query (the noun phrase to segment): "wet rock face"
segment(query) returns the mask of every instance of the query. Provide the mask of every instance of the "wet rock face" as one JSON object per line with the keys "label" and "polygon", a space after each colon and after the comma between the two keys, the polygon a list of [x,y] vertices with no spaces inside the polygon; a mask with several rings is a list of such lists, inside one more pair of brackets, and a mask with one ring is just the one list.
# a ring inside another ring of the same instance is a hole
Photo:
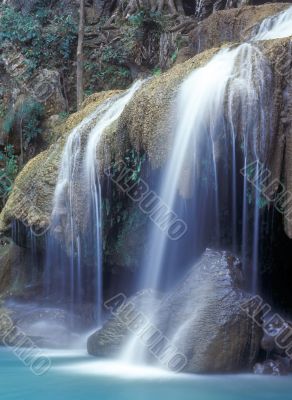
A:
{"label": "wet rock face", "polygon": [[123,347],[126,343],[131,333],[131,315],[137,315],[137,313],[147,313],[150,306],[153,310],[157,308],[159,304],[159,294],[151,290],[146,290],[139,292],[128,300],[124,296],[123,294],[118,294],[104,303],[110,314],[109,320],[105,323],[101,329],[97,331],[89,337],[87,344],[88,353],[95,356],[102,357],[114,357],[121,353]]}
{"label": "wet rock face", "polygon": [[[140,342],[139,347],[145,347],[145,355],[150,362],[157,363],[166,357],[166,349],[160,345],[163,340],[187,360],[181,369],[186,372],[197,373],[214,373],[247,370],[252,367],[259,351],[261,331],[241,308],[241,304],[247,301],[249,295],[242,290],[243,282],[241,267],[238,258],[227,252],[216,251],[208,249],[177,286],[162,298],[152,303],[148,296],[147,302],[151,304],[150,310],[144,305],[142,310],[143,315],[162,336],[156,341]],[[137,313],[133,313],[134,319],[126,324],[122,322],[120,318],[113,317],[106,323],[104,327],[89,338],[88,345],[89,353],[96,356],[110,356],[121,351],[122,346],[130,335],[129,325],[134,326],[140,310],[135,298],[129,300],[134,305]],[[140,325],[137,343],[141,337],[141,329]],[[159,355],[153,352],[159,347]],[[147,330],[146,322],[144,329]],[[126,311],[122,308],[120,312]]]}
{"label": "wet rock face", "polygon": [[273,375],[278,376],[283,375],[287,375],[291,369],[290,365],[289,360],[269,360],[271,359],[267,360],[262,363],[257,363],[254,367],[254,373],[258,375]]}
{"label": "wet rock face", "polygon": [[258,5],[264,4],[268,2],[265,0],[196,0],[195,5],[195,14],[198,18],[203,19],[207,17],[214,12],[219,10],[223,10],[235,8],[240,8],[245,6]]}
{"label": "wet rock face", "polygon": [[200,22],[191,34],[191,42],[195,53],[198,53],[207,49],[220,46],[227,42],[241,42],[249,39],[256,26],[266,18],[276,14],[284,10],[292,4],[286,3],[271,4],[266,4],[259,6],[252,6],[215,12],[207,18]]}
{"label": "wet rock face", "polygon": [[292,327],[292,322],[288,321],[284,321],[284,323],[275,319],[264,326],[264,333],[263,337],[261,341],[261,348],[268,353],[273,353],[284,356],[285,354],[286,349],[282,347],[280,347],[277,340],[275,339],[282,333],[280,332],[287,331],[289,334]]}
{"label": "wet rock face", "polygon": [[249,295],[242,290],[244,282],[239,259],[227,252],[212,251],[208,249],[197,264],[191,269],[185,279],[163,300],[158,314],[167,319],[163,324],[167,326],[167,336],[172,338],[174,343],[182,353],[186,355],[188,362],[184,371],[198,373],[225,372],[249,369],[256,357],[259,349],[260,331],[241,308],[241,304],[248,299]]}
{"label": "wet rock face", "polygon": [[292,372],[292,360],[287,354],[287,347],[281,346],[277,339],[281,333],[286,332],[285,336],[288,340],[291,335],[292,323],[289,321],[285,321],[280,319],[274,318],[271,322],[265,323],[264,328],[264,334],[261,340],[261,348],[266,352],[268,359],[261,363],[256,363],[253,369],[255,374],[266,375],[286,375]]}
{"label": "wet rock face", "polygon": [[26,281],[27,281],[27,273],[31,267],[31,262],[30,255],[23,249],[15,244],[12,239],[1,235],[0,240],[0,290],[1,294],[8,294],[11,292],[17,293],[22,292]]}

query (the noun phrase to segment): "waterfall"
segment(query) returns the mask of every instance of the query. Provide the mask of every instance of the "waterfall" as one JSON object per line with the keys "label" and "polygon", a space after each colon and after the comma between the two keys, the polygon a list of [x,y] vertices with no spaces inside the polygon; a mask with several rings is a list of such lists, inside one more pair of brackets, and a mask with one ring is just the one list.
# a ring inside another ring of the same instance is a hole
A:
{"label": "waterfall", "polygon": [[[221,234],[227,224],[232,233],[231,246],[235,252],[240,251],[240,241],[238,237],[238,219],[243,200],[236,197],[239,185],[245,185],[237,172],[242,159],[249,163],[255,159],[262,161],[268,145],[269,131],[269,124],[266,120],[266,113],[270,108],[270,93],[265,88],[265,79],[269,79],[269,66],[259,50],[252,45],[247,43],[237,47],[220,51],[207,65],[194,71],[183,83],[179,91],[175,107],[178,118],[170,160],[165,169],[159,195],[169,208],[177,213],[181,210],[180,204],[185,202],[181,195],[181,187],[192,182],[191,204],[187,205],[190,211],[185,221],[191,234],[187,244],[192,252],[190,262],[194,262],[201,251],[201,241],[204,249],[209,243],[211,233],[213,245],[221,245]],[[141,286],[160,290],[165,288],[165,282],[172,284],[177,280],[172,275],[177,266],[177,260],[184,260],[184,238],[170,243],[166,235],[153,225],[150,234],[150,243],[141,273]],[[257,247],[259,236],[259,218],[257,204],[249,205],[245,203],[242,210],[246,219],[243,226],[246,235],[245,240],[246,252],[250,252],[247,243],[253,234],[252,256],[252,272],[256,280],[257,264]],[[129,340],[121,356],[128,360],[142,361],[145,356],[138,338],[134,335]],[[229,213],[222,223],[221,209],[228,208]],[[244,144],[240,155],[237,151],[241,138]],[[213,221],[209,228],[204,226],[209,218]],[[224,163],[219,171],[219,162]],[[244,253],[243,258],[248,259],[248,255]],[[252,214],[251,222],[249,217],[248,213]]]}
{"label": "waterfall", "polygon": [[265,19],[260,25],[258,29],[255,33],[254,40],[267,40],[287,37],[292,35],[292,6],[287,9],[279,14]]}
{"label": "waterfall", "polygon": [[[265,164],[271,141],[272,123],[272,77],[269,63],[254,42],[264,38],[284,37],[291,34],[291,8],[287,11],[264,21],[252,42],[221,50],[203,67],[196,69],[181,85],[173,112],[178,118],[174,133],[173,146],[158,193],[164,202],[187,223],[188,233],[185,237],[173,242],[153,224],[149,234],[149,245],[146,250],[140,278],[140,287],[166,290],[178,280],[174,272],[180,268],[184,272],[184,264],[193,264],[196,259],[207,246],[230,247],[235,253],[241,253],[244,269],[251,278],[249,289],[255,293],[258,287],[258,249],[261,222],[260,209],[261,197],[259,191],[249,188],[247,174],[240,175],[240,169],[247,170],[249,164],[254,163],[257,173],[261,162]],[[122,352],[122,358],[129,360],[142,361],[146,359],[145,350],[136,335],[132,335]],[[178,345],[184,330],[177,327],[177,331],[173,333],[173,338]],[[155,325],[155,317],[150,305],[149,314]],[[186,196],[183,189],[187,185],[190,189],[190,194]],[[186,254],[186,249],[191,249],[191,254]]]}
{"label": "waterfall", "polygon": [[[185,178],[185,170],[191,170],[191,180],[195,186],[192,196],[192,220],[186,221],[189,229],[197,234],[193,237],[192,250],[194,255],[200,252],[198,241],[202,239],[204,222],[208,219],[207,213],[212,214],[214,243],[220,243],[220,232],[225,228],[220,226],[220,211],[225,205],[230,207],[230,224],[232,235],[232,249],[236,252],[240,250],[238,232],[239,205],[244,201],[237,199],[237,192],[242,179],[237,172],[241,157],[246,163],[255,159],[263,161],[267,151],[270,128],[269,118],[265,118],[270,106],[270,92],[265,89],[265,79],[269,79],[270,73],[269,66],[259,50],[250,44],[246,43],[236,48],[222,50],[205,66],[194,71],[181,86],[178,96],[176,107],[177,113],[180,117],[176,127],[173,148],[159,194],[172,210],[177,211],[178,207],[180,188]],[[169,243],[168,237],[154,226],[151,235],[150,249],[145,260],[142,281],[146,287],[160,288],[161,280],[165,281],[170,268],[170,260],[167,256],[170,245],[180,251],[180,243]],[[204,173],[208,181],[208,187],[202,187],[200,179]],[[254,216],[257,222],[254,232],[256,243],[258,236],[258,215]],[[245,222],[251,207],[244,204]],[[242,155],[237,152],[238,144],[242,140],[243,144]],[[222,166],[219,173],[219,160],[231,164]],[[243,225],[244,235],[250,233],[247,226]],[[213,206],[213,210],[205,209],[206,204]],[[229,189],[229,193],[227,200],[224,191]],[[203,158],[206,165],[201,164]]]}
{"label": "waterfall", "polygon": [[79,314],[85,310],[87,304],[91,304],[90,316],[99,326],[102,317],[102,232],[101,193],[97,155],[97,150],[100,138],[106,129],[117,120],[134,94],[142,86],[142,81],[136,81],[128,91],[105,101],[90,115],[86,118],[72,131],[67,140],[62,157],[54,197],[50,231],[47,241],[47,257],[44,278],[46,296],[68,307],[72,314]]}

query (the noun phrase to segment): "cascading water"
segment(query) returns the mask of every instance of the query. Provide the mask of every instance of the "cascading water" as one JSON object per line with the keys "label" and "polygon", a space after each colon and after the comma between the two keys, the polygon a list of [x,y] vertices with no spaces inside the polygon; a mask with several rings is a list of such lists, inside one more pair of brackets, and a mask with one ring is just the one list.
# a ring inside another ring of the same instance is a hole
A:
{"label": "cascading water", "polygon": [[[217,168],[218,145],[223,141],[226,147],[230,146],[226,139],[229,135],[231,142],[231,157],[226,154],[227,159],[231,161],[232,169],[231,189],[233,248],[237,248],[237,238],[236,224],[237,220],[236,193],[236,140],[238,124],[235,119],[238,118],[237,111],[250,111],[257,105],[259,90],[253,87],[253,57],[260,58],[260,53],[249,44],[245,44],[237,48],[224,50],[219,53],[205,67],[195,70],[183,84],[180,90],[176,106],[177,112],[180,117],[176,129],[172,155],[164,177],[162,186],[159,194],[172,210],[178,210],[178,193],[184,179],[184,171],[188,169],[192,171],[190,179],[197,184],[204,167],[200,164],[202,157],[202,152],[206,150],[205,160],[210,162],[211,171],[205,171],[208,175],[209,186],[213,185],[215,195],[212,203],[214,207],[215,234],[219,232],[220,226],[220,218],[219,211],[220,207],[219,192],[220,186]],[[160,288],[161,278],[165,279],[169,265],[167,255],[168,237],[154,227],[151,238],[150,253],[145,262],[143,281],[147,287]],[[209,188],[196,187],[192,207],[196,210],[194,221],[187,221],[188,226],[193,223],[202,224],[200,213],[204,213],[203,206],[210,194]],[[194,239],[192,251],[198,254],[199,250],[195,248],[197,242],[203,233],[201,228]],[[253,121],[246,120],[245,130],[248,132]],[[244,110],[246,98],[250,98],[248,104],[251,110]],[[238,110],[233,109],[235,99],[238,103]],[[225,102],[228,107],[224,115]],[[175,243],[171,245],[179,248],[179,244]],[[258,65],[264,61],[259,58]],[[258,84],[262,84],[262,77]],[[236,70],[239,64],[241,69]]]}
{"label": "cascading water", "polygon": [[292,7],[290,7],[278,15],[267,18],[261,23],[259,27],[256,31],[253,40],[267,40],[287,37],[292,35]]}
{"label": "cascading water", "polygon": [[56,303],[61,302],[70,304],[72,314],[78,314],[82,305],[83,314],[87,304],[92,304],[93,313],[90,317],[95,323],[100,324],[102,311],[102,237],[101,196],[97,156],[97,146],[103,133],[112,123],[118,119],[127,104],[142,84],[142,81],[137,81],[127,92],[106,101],[98,107],[90,116],[86,118],[73,130],[68,139],[63,152],[59,174],[55,191],[51,226],[47,246],[47,259],[44,277],[47,297],[52,297]]}
{"label": "cascading water", "polygon": [[[273,107],[271,91],[271,72],[268,62],[258,48],[252,43],[245,43],[237,47],[221,50],[207,65],[194,71],[181,86],[176,106],[176,113],[179,117],[175,131],[173,148],[159,192],[159,195],[168,206],[182,218],[183,214],[188,226],[188,233],[186,237],[172,243],[156,226],[151,227],[150,240],[141,274],[141,287],[162,289],[174,283],[173,270],[187,260],[187,264],[193,263],[202,250],[208,245],[230,247],[235,253],[241,253],[244,268],[251,279],[248,286],[252,292],[257,292],[258,266],[258,246],[260,231],[260,193],[256,190],[250,191],[246,173],[242,176],[239,171],[242,167],[246,171],[250,163],[254,163],[256,170],[261,162],[265,164],[271,138],[272,119],[270,111]],[[264,21],[253,41],[269,38],[283,37],[291,34],[292,8],[277,16]],[[122,353],[123,359],[141,361],[146,358],[145,353],[137,336],[133,335],[129,340]],[[173,339],[179,344],[180,336],[179,331],[173,333]],[[185,197],[183,187],[191,187],[191,192]],[[185,248],[192,248],[191,256],[185,257]],[[153,310],[149,310],[149,315],[153,315]]]}
{"label": "cascading water", "polygon": [[[220,232],[224,231],[220,223],[222,219],[221,210],[229,207],[230,228],[233,251],[239,251],[239,241],[237,237],[238,225],[238,209],[242,199],[237,199],[237,192],[240,178],[236,173],[239,163],[237,149],[240,138],[244,139],[243,158],[248,161],[248,154],[256,159],[265,153],[269,129],[264,117],[270,106],[268,92],[265,92],[264,78],[268,77],[268,67],[261,53],[250,44],[244,44],[236,48],[224,50],[218,53],[205,67],[195,70],[182,85],[179,92],[176,107],[177,113],[180,117],[176,127],[173,148],[159,194],[163,201],[167,203],[171,210],[180,213],[180,187],[194,183],[191,195],[192,200],[190,217],[185,221],[192,234],[192,262],[200,253],[200,243],[202,239],[206,248],[210,231],[203,226],[211,213],[214,224],[212,229],[213,243],[220,244]],[[166,235],[153,225],[150,242],[142,271],[141,282],[146,288],[162,289],[166,280],[172,283],[171,274],[177,263],[177,258],[183,259],[183,240],[171,243]],[[133,335],[123,352],[123,357],[127,359],[143,359],[144,355],[137,337]],[[254,242],[257,246],[259,218],[256,214],[257,204],[250,210],[255,217],[254,227],[248,226],[246,203],[244,209],[246,220],[243,225],[245,233],[254,235]],[[218,174],[218,158],[227,162]],[[253,267],[256,272],[257,254],[253,248]],[[178,253],[173,262],[168,254],[174,251]],[[201,179],[205,176],[208,185],[201,185]],[[225,198],[225,190],[229,191],[229,198]],[[184,182],[185,176],[189,177],[188,182]],[[202,156],[206,164],[202,163]],[[187,170],[192,171],[185,175]]]}

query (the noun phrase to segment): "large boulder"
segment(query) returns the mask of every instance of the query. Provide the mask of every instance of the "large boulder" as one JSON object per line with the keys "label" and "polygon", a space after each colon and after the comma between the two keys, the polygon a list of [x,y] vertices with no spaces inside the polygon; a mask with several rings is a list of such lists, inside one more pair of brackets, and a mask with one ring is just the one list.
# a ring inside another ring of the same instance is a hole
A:
{"label": "large boulder", "polygon": [[[246,370],[250,369],[257,357],[260,346],[261,330],[249,317],[241,306],[249,299],[249,295],[243,290],[243,281],[240,260],[230,253],[207,249],[201,258],[189,271],[179,284],[159,301],[156,297],[155,302],[147,295],[142,305],[140,295],[120,304],[118,310],[103,327],[88,339],[88,353],[97,356],[112,356],[119,353],[130,338],[135,335],[135,319],[141,320],[141,314],[145,324],[150,323],[160,333],[159,342],[152,342],[150,347],[142,340],[140,334],[143,330],[141,326],[137,332],[137,348],[145,347],[145,358],[154,363],[158,360],[166,367],[167,346],[176,349],[177,354],[184,357],[185,362],[181,370],[193,373],[217,373]],[[129,308],[131,308],[133,321],[129,321]],[[163,347],[159,344],[163,341]]]}
{"label": "large boulder", "polygon": [[131,314],[135,310],[141,313],[147,313],[150,307],[153,309],[158,307],[159,301],[159,294],[151,290],[144,290],[131,297],[128,301],[122,293],[117,295],[105,302],[105,306],[111,312],[109,319],[103,326],[103,327],[91,335],[88,340],[87,345],[88,353],[95,356],[102,357],[115,357],[122,352],[123,347],[126,346],[129,337],[131,326],[128,322]]}
{"label": "large boulder", "polygon": [[192,267],[186,276],[162,302],[158,314],[159,321],[158,326],[165,330],[165,334],[188,360],[184,371],[201,373],[238,371],[251,368],[258,353],[260,344],[261,331],[247,315],[242,306],[250,296],[243,291],[244,283],[240,260],[230,253],[207,249],[197,264]]}

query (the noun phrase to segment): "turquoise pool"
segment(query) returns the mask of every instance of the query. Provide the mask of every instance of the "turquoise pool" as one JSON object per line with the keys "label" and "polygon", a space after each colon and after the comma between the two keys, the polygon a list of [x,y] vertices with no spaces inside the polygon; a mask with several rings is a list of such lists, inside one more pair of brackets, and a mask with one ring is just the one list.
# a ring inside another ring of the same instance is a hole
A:
{"label": "turquoise pool", "polygon": [[88,399],[115,400],[217,400],[267,400],[271,399],[292,400],[292,377],[261,377],[250,375],[218,376],[199,376],[173,375],[156,369],[131,366],[109,361],[100,361],[89,357],[81,352],[61,351],[45,352],[51,360],[52,366],[48,372],[41,376],[36,376],[13,355],[10,350],[2,348],[0,352],[0,400],[32,400],[36,399],[47,400],[79,400]]}

